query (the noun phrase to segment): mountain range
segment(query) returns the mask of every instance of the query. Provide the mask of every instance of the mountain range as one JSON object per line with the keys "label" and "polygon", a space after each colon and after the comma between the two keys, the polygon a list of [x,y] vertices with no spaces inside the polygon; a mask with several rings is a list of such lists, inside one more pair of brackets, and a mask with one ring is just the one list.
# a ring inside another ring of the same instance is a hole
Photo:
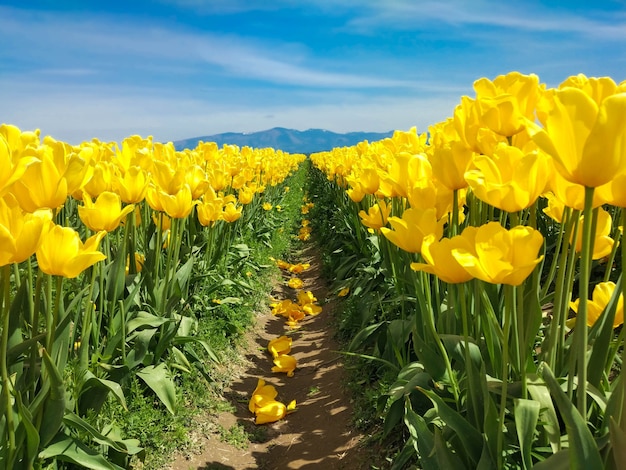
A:
{"label": "mountain range", "polygon": [[208,142],[216,142],[220,147],[225,144],[237,145],[241,147],[246,146],[257,148],[264,148],[269,147],[291,153],[299,153],[308,154],[330,150],[337,147],[351,146],[366,140],[370,142],[381,140],[392,135],[393,131],[383,133],[361,132],[337,133],[320,129],[309,129],[304,131],[277,127],[268,130],[250,133],[236,133],[232,132],[192,138],[181,140],[174,142],[176,149],[181,150],[187,148],[192,149],[196,147],[199,141]]}

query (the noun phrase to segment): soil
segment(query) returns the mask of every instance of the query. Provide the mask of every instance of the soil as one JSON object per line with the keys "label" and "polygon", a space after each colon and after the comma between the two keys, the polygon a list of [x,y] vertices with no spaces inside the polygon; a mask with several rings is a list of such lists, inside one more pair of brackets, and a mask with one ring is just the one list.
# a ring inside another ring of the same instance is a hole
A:
{"label": "soil", "polygon": [[[213,418],[213,432],[205,432],[195,447],[201,451],[194,455],[179,455],[171,465],[171,470],[212,469],[232,470],[334,469],[355,470],[369,468],[362,445],[363,437],[352,429],[352,409],[349,393],[345,388],[346,378],[338,343],[334,340],[333,317],[335,301],[328,296],[328,288],[321,276],[320,257],[312,245],[303,251],[298,261],[311,264],[310,268],[299,275],[304,282],[304,290],[311,290],[323,307],[323,313],[302,320],[300,329],[290,330],[282,317],[272,315],[269,309],[258,316],[256,326],[249,338],[245,352],[247,368],[234,379],[223,395],[234,405],[235,412],[224,412]],[[255,426],[254,418],[248,409],[248,401],[260,377],[277,388],[279,400],[286,404],[295,398],[298,409],[276,423]],[[291,335],[293,340],[291,353],[297,360],[298,366],[293,377],[289,378],[283,373],[273,373],[271,356],[265,351],[269,341],[283,334]],[[238,425],[244,428],[251,442],[238,448],[220,439],[219,429],[230,429]],[[289,298],[295,301],[297,291],[286,286],[288,272],[272,293],[272,297],[279,300]]]}

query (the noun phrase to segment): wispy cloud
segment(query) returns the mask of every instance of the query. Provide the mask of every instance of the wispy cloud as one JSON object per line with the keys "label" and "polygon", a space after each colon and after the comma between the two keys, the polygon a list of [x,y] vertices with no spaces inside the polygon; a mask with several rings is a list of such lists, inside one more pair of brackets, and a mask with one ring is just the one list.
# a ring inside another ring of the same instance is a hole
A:
{"label": "wispy cloud", "polygon": [[393,0],[388,2],[370,2],[368,8],[362,9],[362,14],[349,21],[347,26],[363,31],[371,31],[372,27],[388,27],[404,29],[416,29],[437,27],[442,25],[459,26],[487,26],[535,32],[553,32],[570,33],[610,40],[626,40],[626,16],[623,12],[607,11],[596,7],[595,14],[578,15],[532,2],[516,3],[507,2],[450,0],[444,2],[431,0],[416,2],[409,0]]}
{"label": "wispy cloud", "polygon": [[48,68],[55,59],[55,52],[60,56],[75,54],[80,61],[105,69],[116,62],[121,69],[129,64],[138,69],[164,61],[177,68],[183,63],[200,74],[207,74],[207,66],[216,66],[224,73],[240,79],[250,80],[255,79],[277,84],[312,87],[367,88],[413,87],[413,81],[341,72],[345,67],[344,63],[330,64],[326,61],[318,63],[301,44],[283,43],[270,39],[247,38],[234,35],[221,35],[202,32],[190,32],[165,28],[159,25],[126,24],[106,18],[86,19],[57,13],[44,13],[33,19],[27,19],[24,15],[14,11],[8,14],[0,8],[0,27],[6,36],[14,41],[23,39],[22,44],[46,44],[46,52],[40,52],[41,67]]}

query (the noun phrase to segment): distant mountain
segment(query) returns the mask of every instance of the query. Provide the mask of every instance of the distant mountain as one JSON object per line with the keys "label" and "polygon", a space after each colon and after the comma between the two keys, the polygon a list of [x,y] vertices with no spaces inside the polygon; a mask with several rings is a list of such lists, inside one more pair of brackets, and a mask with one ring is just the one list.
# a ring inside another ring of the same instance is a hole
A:
{"label": "distant mountain", "polygon": [[268,130],[250,133],[227,133],[191,138],[174,142],[177,151],[187,148],[194,149],[199,141],[208,142],[216,142],[220,147],[224,144],[230,144],[260,148],[270,147],[292,153],[302,153],[307,154],[330,150],[337,147],[351,146],[365,140],[371,142],[381,140],[392,135],[392,131],[384,133],[362,132],[353,132],[341,134],[321,129],[311,129],[302,131],[277,127]]}

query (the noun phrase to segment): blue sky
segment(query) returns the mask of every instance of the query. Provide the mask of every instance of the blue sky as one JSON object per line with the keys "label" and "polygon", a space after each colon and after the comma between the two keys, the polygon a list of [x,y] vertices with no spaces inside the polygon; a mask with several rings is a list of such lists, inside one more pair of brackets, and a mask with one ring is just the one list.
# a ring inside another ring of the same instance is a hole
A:
{"label": "blue sky", "polygon": [[626,78],[626,0],[573,1],[401,0],[190,0],[126,1],[0,0],[0,121],[17,125],[24,130],[40,128],[42,133],[73,143],[91,139],[119,140],[131,134],[152,135],[159,142],[224,132],[252,132],[278,126],[298,129],[321,128],[338,132],[403,130],[417,125],[419,132],[450,115],[463,94],[473,96],[472,82],[483,76],[491,78],[513,70],[536,74],[549,86],[556,86],[569,75],[610,76],[618,83]]}

